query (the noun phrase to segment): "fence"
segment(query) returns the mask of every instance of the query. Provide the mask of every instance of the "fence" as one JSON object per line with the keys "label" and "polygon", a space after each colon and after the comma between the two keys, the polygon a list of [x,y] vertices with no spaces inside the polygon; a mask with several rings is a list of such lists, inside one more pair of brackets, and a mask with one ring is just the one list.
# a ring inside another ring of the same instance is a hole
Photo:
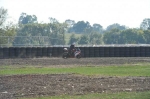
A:
{"label": "fence", "polygon": [[[80,48],[82,52],[82,56],[83,58],[94,57],[150,57],[150,46],[98,46],[96,47],[78,47]],[[63,53],[63,48],[65,47],[0,47],[0,56],[1,60],[3,57],[4,59],[9,58],[31,58],[54,57],[61,57]]]}
{"label": "fence", "polygon": [[48,36],[0,36],[0,47],[35,47],[33,46],[40,47],[48,46],[59,45],[57,44],[61,45],[64,44],[64,38],[57,38],[59,37],[55,38],[52,38]]}

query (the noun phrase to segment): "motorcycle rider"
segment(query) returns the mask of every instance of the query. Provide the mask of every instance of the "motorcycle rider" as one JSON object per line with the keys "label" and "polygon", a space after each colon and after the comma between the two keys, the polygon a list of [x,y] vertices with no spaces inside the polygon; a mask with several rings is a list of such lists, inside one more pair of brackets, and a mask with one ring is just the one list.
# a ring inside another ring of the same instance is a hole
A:
{"label": "motorcycle rider", "polygon": [[72,57],[73,56],[74,56],[75,47],[75,43],[72,43],[70,46],[70,50],[69,51]]}

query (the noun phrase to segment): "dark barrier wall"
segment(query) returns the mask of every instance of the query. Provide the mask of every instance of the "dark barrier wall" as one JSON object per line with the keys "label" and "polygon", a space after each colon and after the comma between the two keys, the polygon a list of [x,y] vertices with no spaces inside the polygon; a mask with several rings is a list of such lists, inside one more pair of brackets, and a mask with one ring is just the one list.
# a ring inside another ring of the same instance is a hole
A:
{"label": "dark barrier wall", "polygon": [[26,50],[26,58],[31,58],[32,56],[32,47],[27,47]]}
{"label": "dark barrier wall", "polygon": [[104,47],[99,47],[99,51],[100,57],[104,57]]}
{"label": "dark barrier wall", "polygon": [[4,58],[3,57],[3,48],[0,48],[0,59]]}
{"label": "dark barrier wall", "polygon": [[4,48],[3,49],[3,58],[10,58],[9,55],[9,49],[10,48],[6,47]]}
{"label": "dark barrier wall", "polygon": [[42,49],[42,53],[43,57],[47,57],[48,49],[47,47],[43,47]]}
{"label": "dark barrier wall", "polygon": [[150,56],[150,47],[145,47],[145,56],[148,57]]}
{"label": "dark barrier wall", "polygon": [[[89,57],[90,53],[89,55],[90,52],[88,51],[90,50],[89,47],[84,47],[84,57]],[[82,49],[81,51],[83,52]]]}
{"label": "dark barrier wall", "polygon": [[36,57],[43,57],[42,47],[37,47]]}
{"label": "dark barrier wall", "polygon": [[[91,57],[150,57],[150,46],[130,46],[132,47],[126,46],[102,46],[100,47],[79,47],[82,53],[82,57],[86,58]],[[15,58],[33,58],[50,57],[61,57],[63,53],[63,48],[65,47],[0,47],[0,59]]]}
{"label": "dark barrier wall", "polygon": [[16,56],[15,51],[15,47],[11,47],[10,46],[9,51],[10,52],[12,53],[9,53],[9,56],[11,58],[15,58]]}

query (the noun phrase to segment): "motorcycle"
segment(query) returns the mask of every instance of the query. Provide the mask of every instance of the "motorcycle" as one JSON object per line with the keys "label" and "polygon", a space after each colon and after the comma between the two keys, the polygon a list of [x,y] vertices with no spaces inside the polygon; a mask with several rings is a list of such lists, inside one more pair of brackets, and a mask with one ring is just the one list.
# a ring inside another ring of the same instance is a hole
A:
{"label": "motorcycle", "polygon": [[81,50],[79,48],[71,50],[68,50],[68,48],[64,48],[64,51],[62,56],[64,59],[71,58],[76,58],[80,59],[81,57]]}

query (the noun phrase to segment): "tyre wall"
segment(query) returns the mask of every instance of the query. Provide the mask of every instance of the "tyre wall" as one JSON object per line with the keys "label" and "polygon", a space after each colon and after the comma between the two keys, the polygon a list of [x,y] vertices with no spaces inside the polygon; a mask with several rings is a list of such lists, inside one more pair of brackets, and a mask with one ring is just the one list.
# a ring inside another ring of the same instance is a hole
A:
{"label": "tyre wall", "polygon": [[[82,57],[86,58],[91,57],[150,57],[150,46],[130,46],[132,47],[126,46],[122,46],[118,47],[112,46],[103,46],[99,47],[79,47],[82,53]],[[63,48],[65,47],[0,47],[0,59],[15,58],[34,58],[51,57],[61,57],[63,52]]]}

